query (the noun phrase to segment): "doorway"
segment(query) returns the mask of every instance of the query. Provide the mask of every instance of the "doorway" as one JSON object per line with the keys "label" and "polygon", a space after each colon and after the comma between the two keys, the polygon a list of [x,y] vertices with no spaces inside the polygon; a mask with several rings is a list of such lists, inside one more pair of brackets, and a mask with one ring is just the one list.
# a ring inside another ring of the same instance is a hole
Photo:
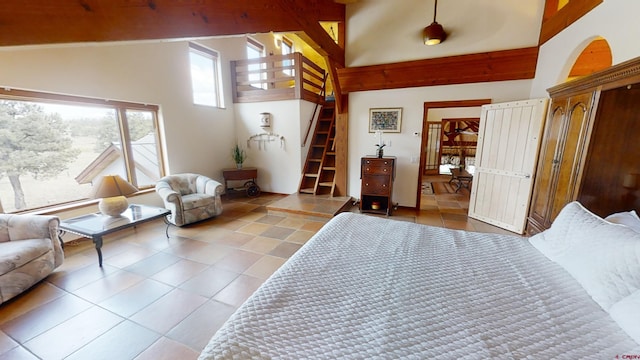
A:
{"label": "doorway", "polygon": [[[446,101],[434,102],[425,102],[424,104],[423,119],[420,158],[418,173],[418,182],[416,192],[416,209],[420,209],[423,179],[428,157],[434,158],[433,149],[428,148],[428,142],[430,134],[430,130],[429,112],[438,109],[446,109],[480,107],[483,105],[491,103],[491,99],[476,99],[474,100]],[[475,115],[479,115],[480,111]],[[433,127],[431,131],[434,131]]]}

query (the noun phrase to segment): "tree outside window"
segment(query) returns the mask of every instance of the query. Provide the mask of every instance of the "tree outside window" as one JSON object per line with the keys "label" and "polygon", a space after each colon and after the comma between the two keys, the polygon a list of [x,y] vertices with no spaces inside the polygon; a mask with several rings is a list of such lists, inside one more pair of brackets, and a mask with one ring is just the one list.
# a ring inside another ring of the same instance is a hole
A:
{"label": "tree outside window", "polygon": [[[95,106],[96,99],[89,99],[87,104],[82,103],[83,98],[71,97],[75,102],[53,103],[47,98],[48,94],[22,91],[21,94],[44,96],[26,101],[0,97],[0,199],[5,212],[13,212],[52,206],[88,199],[92,189],[92,183],[104,175],[118,174],[127,179],[139,188],[152,187],[163,174],[157,122],[157,106],[112,102],[110,106]],[[12,89],[12,93],[21,92]]]}

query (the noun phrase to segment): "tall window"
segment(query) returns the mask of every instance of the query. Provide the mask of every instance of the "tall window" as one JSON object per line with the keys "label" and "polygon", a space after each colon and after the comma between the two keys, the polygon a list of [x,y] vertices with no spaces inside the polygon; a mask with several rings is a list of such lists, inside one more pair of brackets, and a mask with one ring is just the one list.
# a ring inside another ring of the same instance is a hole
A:
{"label": "tall window", "polygon": [[[287,55],[292,54],[294,50],[293,47],[293,42],[287,38],[283,37],[282,39],[281,48],[282,55]],[[282,65],[285,67],[294,65],[293,64],[293,60],[284,60]],[[294,70],[292,69],[286,69],[282,71],[287,75],[290,76],[294,76]]]}
{"label": "tall window", "polygon": [[[266,89],[268,83],[260,81],[266,79],[264,72],[262,70],[264,67],[259,64],[250,64],[248,67],[249,74],[248,75],[248,79],[252,86],[257,88]],[[247,42],[247,59],[256,59],[260,58],[264,56],[264,46],[255,40],[248,37]]]}
{"label": "tall window", "polygon": [[218,107],[223,107],[221,93],[221,88],[219,78],[219,56],[217,52],[194,43],[189,43],[190,55],[190,62],[193,96],[194,104]]}
{"label": "tall window", "polygon": [[162,160],[157,122],[157,106],[41,93],[26,91],[0,89],[0,199],[5,212],[13,212],[59,205],[89,198],[93,184],[104,175],[118,174],[141,189],[152,187],[163,174]]}

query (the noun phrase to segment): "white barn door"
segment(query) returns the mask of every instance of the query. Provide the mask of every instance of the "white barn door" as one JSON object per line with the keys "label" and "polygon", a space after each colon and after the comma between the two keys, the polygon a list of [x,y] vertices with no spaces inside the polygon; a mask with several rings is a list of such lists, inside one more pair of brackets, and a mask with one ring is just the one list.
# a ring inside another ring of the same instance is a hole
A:
{"label": "white barn door", "polygon": [[472,187],[468,216],[520,234],[524,232],[533,184],[533,179],[547,106],[547,98],[488,105],[482,107],[476,155],[476,167]]}

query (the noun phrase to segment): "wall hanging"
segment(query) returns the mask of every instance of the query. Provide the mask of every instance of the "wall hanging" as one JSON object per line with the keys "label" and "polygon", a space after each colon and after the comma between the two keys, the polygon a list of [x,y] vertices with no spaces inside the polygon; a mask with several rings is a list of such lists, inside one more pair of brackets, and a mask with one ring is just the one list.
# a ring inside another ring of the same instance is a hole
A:
{"label": "wall hanging", "polygon": [[250,136],[247,142],[247,147],[251,149],[251,143],[257,143],[258,149],[267,151],[266,145],[270,142],[280,141],[280,148],[284,149],[285,145],[285,137],[271,132],[267,133],[257,134]]}

